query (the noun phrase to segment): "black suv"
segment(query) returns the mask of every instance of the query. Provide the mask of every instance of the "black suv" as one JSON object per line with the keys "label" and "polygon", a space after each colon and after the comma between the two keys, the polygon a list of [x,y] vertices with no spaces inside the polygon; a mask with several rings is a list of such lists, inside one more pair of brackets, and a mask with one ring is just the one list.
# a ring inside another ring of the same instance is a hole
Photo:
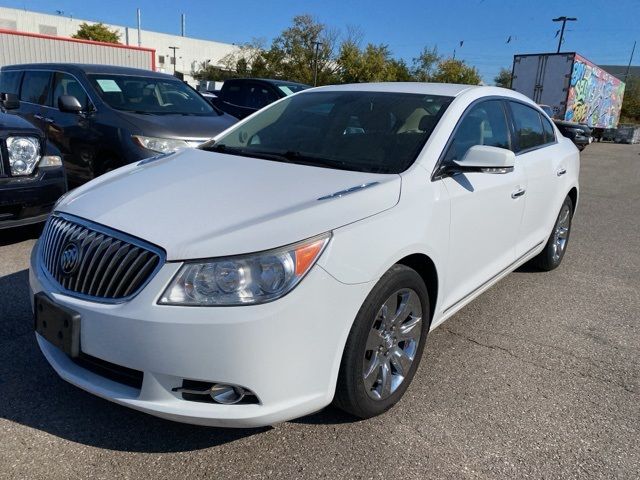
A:
{"label": "black suv", "polygon": [[0,229],[42,222],[45,220],[58,198],[66,192],[67,188],[66,180],[60,156],[46,141],[43,132],[27,121],[7,111],[19,108],[19,102],[15,95],[0,94]]}
{"label": "black suv", "polygon": [[67,173],[70,187],[75,187],[114,168],[161,153],[167,153],[180,148],[197,146],[238,121],[214,107],[193,89],[173,76],[139,69],[99,65],[55,64],[27,64],[2,67],[0,71],[0,91],[13,93],[20,96],[21,104],[19,114],[45,131],[49,140],[60,150]]}
{"label": "black suv", "polygon": [[237,118],[241,119],[274,102],[279,99],[311,87],[307,85],[298,83],[279,80],[248,78],[242,78],[240,79],[230,79],[225,81],[220,91],[211,92],[216,96],[212,100],[213,104],[222,110]]}

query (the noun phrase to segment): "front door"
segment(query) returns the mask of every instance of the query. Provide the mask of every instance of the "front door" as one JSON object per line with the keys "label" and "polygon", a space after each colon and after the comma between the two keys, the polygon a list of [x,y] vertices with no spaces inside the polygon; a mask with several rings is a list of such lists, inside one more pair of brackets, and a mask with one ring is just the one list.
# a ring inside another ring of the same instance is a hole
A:
{"label": "front door", "polygon": [[[458,174],[441,179],[450,197],[451,217],[449,251],[446,276],[446,293],[443,304],[444,312],[453,309],[480,288],[515,262],[515,247],[524,209],[525,200],[522,194],[526,188],[526,177],[520,164],[516,162],[514,169],[505,173],[470,172]],[[456,130],[444,158],[444,162],[457,161],[463,164],[466,152],[474,145],[485,145],[511,149],[511,137],[505,112],[505,103],[501,100],[487,100],[475,105],[466,113]]]}
{"label": "front door", "polygon": [[[97,135],[93,128],[93,115],[91,111],[91,103],[83,87],[75,77],[67,73],[61,72],[55,72],[53,79],[53,85],[52,102],[46,110],[46,124],[49,141],[53,143],[61,153],[67,174],[69,186],[74,188],[93,178],[95,173],[96,151],[98,143]],[[62,95],[70,95],[76,97],[85,110],[79,113],[59,111],[58,106],[58,98]]]}

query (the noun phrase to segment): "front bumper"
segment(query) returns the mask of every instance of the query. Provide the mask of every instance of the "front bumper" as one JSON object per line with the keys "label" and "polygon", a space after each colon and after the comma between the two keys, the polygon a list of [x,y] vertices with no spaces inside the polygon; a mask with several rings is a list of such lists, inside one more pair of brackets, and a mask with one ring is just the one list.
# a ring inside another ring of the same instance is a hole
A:
{"label": "front bumper", "polygon": [[34,176],[16,177],[0,177],[0,229],[21,226],[45,221],[55,203],[67,190],[66,178],[63,167],[48,167],[39,169]]}
{"label": "front bumper", "polygon": [[[138,389],[107,379],[79,366],[62,352],[37,334],[38,343],[48,361],[62,378],[83,389],[108,400],[167,419],[195,424],[229,427],[255,427],[273,424],[315,412],[332,402],[343,348],[354,319],[372,284],[344,285],[316,265],[296,289],[279,300],[261,305],[233,307],[182,307],[157,305],[157,299],[181,264],[167,263],[138,296],[123,304],[100,304],[63,295],[45,276],[37,263],[37,245],[31,258],[30,283],[32,294],[44,292],[56,302],[81,314],[80,344],[82,352],[114,364],[143,372],[142,388]],[[180,387],[183,379],[241,385],[253,391],[259,400],[258,404],[225,405],[184,400],[171,388]]]}

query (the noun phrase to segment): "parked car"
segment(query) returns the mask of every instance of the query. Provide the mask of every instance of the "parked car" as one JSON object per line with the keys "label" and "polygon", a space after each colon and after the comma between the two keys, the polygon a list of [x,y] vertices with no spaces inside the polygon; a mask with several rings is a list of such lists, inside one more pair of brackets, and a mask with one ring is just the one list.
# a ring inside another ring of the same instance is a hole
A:
{"label": "parked car", "polygon": [[277,80],[249,78],[244,78],[240,79],[230,79],[225,81],[220,91],[209,92],[216,96],[212,101],[213,104],[229,114],[239,119],[242,119],[279,99],[300,91],[307,89],[308,85],[292,82]]}
{"label": "parked car", "polygon": [[562,134],[573,141],[577,148],[581,151],[593,141],[592,129],[586,125],[557,119],[553,118],[553,110],[547,105],[539,105],[540,107],[553,121]]}
{"label": "parked car", "polygon": [[617,129],[614,136],[614,142],[617,143],[635,144],[640,143],[640,126],[632,124],[620,124]]}
{"label": "parked car", "polygon": [[169,75],[138,69],[100,65],[50,64],[29,64],[3,67],[0,72],[0,89],[19,95],[21,100],[19,114],[45,131],[49,139],[61,152],[71,188],[76,187],[89,180],[120,166],[152,156],[203,143],[234,123],[236,119],[213,107],[185,83]]}
{"label": "parked car", "polygon": [[252,427],[271,424],[315,412],[333,401],[342,409],[364,419],[384,412],[400,400],[416,372],[428,333],[510,272],[529,260],[545,271],[559,267],[566,252],[578,196],[579,153],[570,140],[563,137],[537,106],[521,94],[497,87],[410,83],[335,85],[306,91],[274,103],[197,149],[177,152],[115,170],[70,193],[57,206],[32,254],[30,273],[38,343],[49,363],[64,379],[102,398],[171,420],[207,425]]}
{"label": "parked car", "polygon": [[44,222],[58,198],[66,192],[67,188],[65,175],[60,156],[55,154],[46,140],[42,131],[18,116],[7,112],[20,108],[16,95],[1,93],[0,98],[0,229]]}

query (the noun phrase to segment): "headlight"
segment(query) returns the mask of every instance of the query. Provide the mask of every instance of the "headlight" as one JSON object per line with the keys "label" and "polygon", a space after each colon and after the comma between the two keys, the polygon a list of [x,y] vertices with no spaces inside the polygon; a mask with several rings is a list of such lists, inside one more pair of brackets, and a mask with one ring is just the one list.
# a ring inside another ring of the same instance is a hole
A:
{"label": "headlight", "polygon": [[188,142],[178,139],[150,137],[135,135],[131,136],[141,147],[160,153],[171,153],[181,148],[185,148],[189,147]]}
{"label": "headlight", "polygon": [[9,158],[10,169],[12,176],[30,175],[36,166],[40,158],[40,140],[36,137],[8,137],[6,141]]}
{"label": "headlight", "polygon": [[328,233],[292,245],[260,253],[215,259],[203,262],[190,262],[183,265],[161,297],[159,303],[169,305],[195,305],[206,306],[259,304],[280,298],[292,290],[309,271],[321,254],[330,237]]}

